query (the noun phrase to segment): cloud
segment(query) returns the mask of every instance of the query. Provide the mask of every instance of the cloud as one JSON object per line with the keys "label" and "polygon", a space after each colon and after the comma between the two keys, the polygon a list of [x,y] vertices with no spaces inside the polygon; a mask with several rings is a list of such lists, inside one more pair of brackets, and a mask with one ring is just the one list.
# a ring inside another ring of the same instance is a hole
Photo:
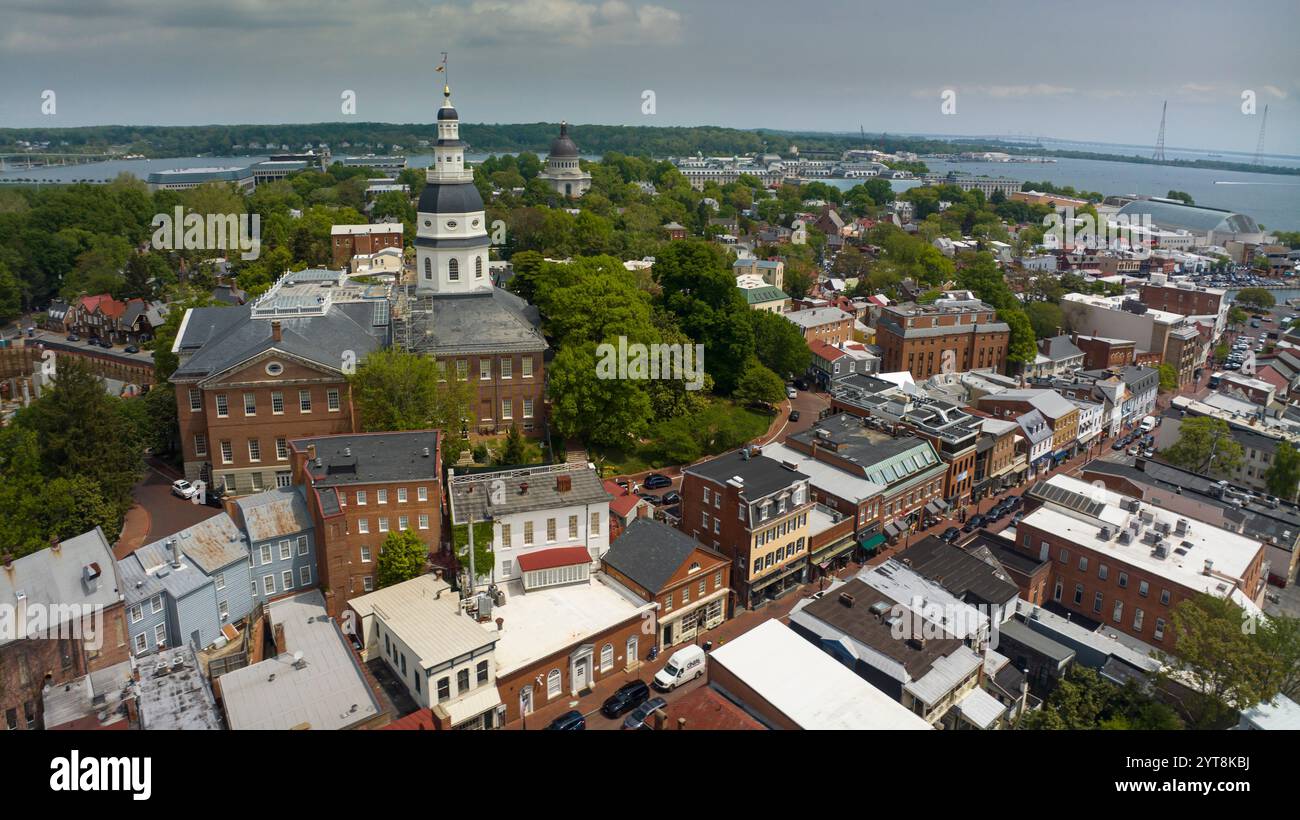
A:
{"label": "cloud", "polygon": [[[1076,93],[1074,88],[1041,83],[1029,85],[959,85],[954,88],[958,95],[967,94],[996,98],[1010,98],[1064,96]],[[917,99],[939,98],[946,89],[917,89],[910,92],[910,96]]]}
{"label": "cloud", "polygon": [[600,45],[661,45],[676,42],[682,34],[682,15],[674,10],[650,4],[635,6],[623,0],[607,0],[601,3],[589,3],[578,0],[469,0],[465,2],[445,3],[433,6],[429,12],[449,39],[476,46],[533,45],[550,44],[577,47]]}
{"label": "cloud", "polygon": [[1261,86],[1262,90],[1271,96],[1276,99],[1286,99],[1288,95],[1285,91],[1275,86],[1266,84],[1266,85]]}

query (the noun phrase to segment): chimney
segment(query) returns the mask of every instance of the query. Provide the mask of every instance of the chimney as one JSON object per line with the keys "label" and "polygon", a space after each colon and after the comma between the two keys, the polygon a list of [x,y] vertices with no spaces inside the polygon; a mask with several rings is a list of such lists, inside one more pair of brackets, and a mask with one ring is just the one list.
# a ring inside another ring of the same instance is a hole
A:
{"label": "chimney", "polygon": [[498,616],[495,621],[498,631],[503,631],[504,619]]}
{"label": "chimney", "polygon": [[572,488],[571,479],[571,475],[567,474],[561,474],[556,477],[556,491],[561,493],[570,491]]}
{"label": "chimney", "polygon": [[60,542],[57,536],[52,536],[49,540],[50,548],[53,552],[58,553],[60,549]]}
{"label": "chimney", "polygon": [[528,482],[521,482],[519,486],[520,486],[520,493],[526,495],[528,490]]}
{"label": "chimney", "polygon": [[686,722],[687,722],[685,717],[679,717],[677,721],[677,726],[678,730],[684,730],[686,727]]}
{"label": "chimney", "polygon": [[6,570],[12,571],[13,557],[11,553],[6,552],[3,556],[3,565]]}
{"label": "chimney", "polygon": [[282,341],[282,335],[281,322],[278,320],[272,320],[271,325],[271,330],[272,340],[277,343]]}
{"label": "chimney", "polygon": [[1213,573],[1213,561],[1209,559],[1205,559],[1204,565],[1203,574],[1208,576]]}
{"label": "chimney", "polygon": [[316,445],[313,443],[308,445],[307,450],[307,455],[308,461],[314,461],[316,458]]}

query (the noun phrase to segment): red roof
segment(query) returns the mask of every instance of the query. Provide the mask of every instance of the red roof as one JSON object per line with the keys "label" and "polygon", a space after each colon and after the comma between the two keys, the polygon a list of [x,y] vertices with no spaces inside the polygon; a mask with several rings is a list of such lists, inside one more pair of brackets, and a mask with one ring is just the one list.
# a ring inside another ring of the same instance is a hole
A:
{"label": "red roof", "polygon": [[1255,377],[1272,385],[1279,391],[1286,392],[1288,388],[1288,384],[1286,380],[1280,373],[1270,366],[1266,365],[1256,372]]}
{"label": "red roof", "polygon": [[432,730],[436,728],[430,711],[426,709],[421,709],[392,722],[381,728],[385,730]]}
{"label": "red roof", "polygon": [[808,343],[809,350],[816,356],[827,361],[834,361],[843,356],[847,355],[844,351],[819,339],[815,339]]}
{"label": "red roof", "polygon": [[609,504],[610,510],[620,517],[625,518],[632,512],[641,501],[640,497],[634,494],[630,490],[619,485],[611,480],[605,480],[603,484],[605,489],[613,496]]}
{"label": "red roof", "polygon": [[521,570],[528,572],[591,562],[591,557],[586,547],[563,547],[543,550],[522,555],[518,558],[518,563]]}
{"label": "red roof", "polygon": [[702,687],[689,692],[667,708],[668,720],[665,730],[678,730],[678,718],[686,718],[684,729],[689,730],[765,730],[765,726],[712,688]]}

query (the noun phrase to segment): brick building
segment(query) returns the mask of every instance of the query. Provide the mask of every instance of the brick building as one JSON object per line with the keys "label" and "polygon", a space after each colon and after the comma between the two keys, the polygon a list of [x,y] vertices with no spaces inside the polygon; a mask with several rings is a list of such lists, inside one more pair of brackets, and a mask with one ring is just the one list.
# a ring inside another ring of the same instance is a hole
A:
{"label": "brick building", "polygon": [[1076,333],[1071,335],[1071,340],[1085,355],[1082,368],[1090,370],[1116,368],[1134,364],[1136,353],[1136,343],[1132,340],[1111,338],[1096,336],[1082,336]]}
{"label": "brick building", "polygon": [[881,350],[881,372],[910,371],[915,379],[922,380],[939,373],[989,368],[1004,372],[1010,333],[1009,325],[998,320],[994,308],[980,301],[968,292],[952,292],[930,304],[905,303],[883,307],[876,329],[876,340]]}
{"label": "brick building", "polygon": [[1264,594],[1264,544],[1255,540],[1070,477],[1059,475],[1035,485],[1028,494],[1036,506],[1017,526],[1015,548],[1021,554],[1051,563],[1050,600],[1072,612],[1160,648],[1173,650],[1172,613],[1179,603],[1203,593],[1229,600],[1248,612],[1257,613]]}
{"label": "brick building", "polygon": [[747,447],[686,468],[682,480],[682,516],[679,528],[728,557],[734,564],[731,581],[741,605],[750,607],[798,585],[806,578],[809,541],[808,516],[813,504],[806,475]]}
{"label": "brick building", "polygon": [[373,254],[386,248],[395,248],[400,251],[403,247],[403,225],[399,222],[393,223],[351,225],[334,225],[331,229],[332,263],[335,268],[343,268],[349,265],[353,256]]}
{"label": "brick building", "polygon": [[88,532],[61,542],[52,540],[51,546],[17,559],[5,554],[0,572],[0,605],[14,613],[7,629],[0,633],[0,727],[8,730],[42,728],[42,690],[48,685],[60,685],[130,660],[123,602],[119,593],[121,586],[111,548],[100,528]]}
{"label": "brick building", "polygon": [[1080,407],[1053,390],[1026,389],[1022,390],[1010,390],[980,397],[979,408],[996,418],[1013,419],[1037,409],[1052,430],[1052,454],[1058,461],[1074,453],[1079,441]]}
{"label": "brick building", "polygon": [[832,346],[840,345],[852,341],[854,319],[852,315],[836,307],[822,307],[794,311],[784,314],[787,319],[798,326],[809,344],[819,341]]}
{"label": "brick building", "polygon": [[727,556],[706,547],[679,531],[652,519],[636,519],[611,547],[601,563],[605,574],[625,586],[644,600],[658,602],[657,633],[660,649],[694,640],[724,622],[730,613],[730,563]]}
{"label": "brick building", "polygon": [[376,576],[380,549],[389,532],[412,530],[432,553],[438,550],[442,541],[442,493],[439,431],[343,434],[290,440],[293,480],[303,486],[309,512],[315,524],[316,574],[329,613],[337,618],[352,597],[373,591],[377,587]]}

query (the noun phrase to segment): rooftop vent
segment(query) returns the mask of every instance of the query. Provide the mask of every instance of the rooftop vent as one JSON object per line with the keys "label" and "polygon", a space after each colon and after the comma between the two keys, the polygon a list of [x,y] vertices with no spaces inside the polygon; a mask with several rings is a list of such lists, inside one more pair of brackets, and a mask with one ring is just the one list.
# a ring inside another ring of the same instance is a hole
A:
{"label": "rooftop vent", "polygon": [[845,592],[840,594],[838,599],[841,604],[852,609],[855,600],[854,596],[849,593]]}

